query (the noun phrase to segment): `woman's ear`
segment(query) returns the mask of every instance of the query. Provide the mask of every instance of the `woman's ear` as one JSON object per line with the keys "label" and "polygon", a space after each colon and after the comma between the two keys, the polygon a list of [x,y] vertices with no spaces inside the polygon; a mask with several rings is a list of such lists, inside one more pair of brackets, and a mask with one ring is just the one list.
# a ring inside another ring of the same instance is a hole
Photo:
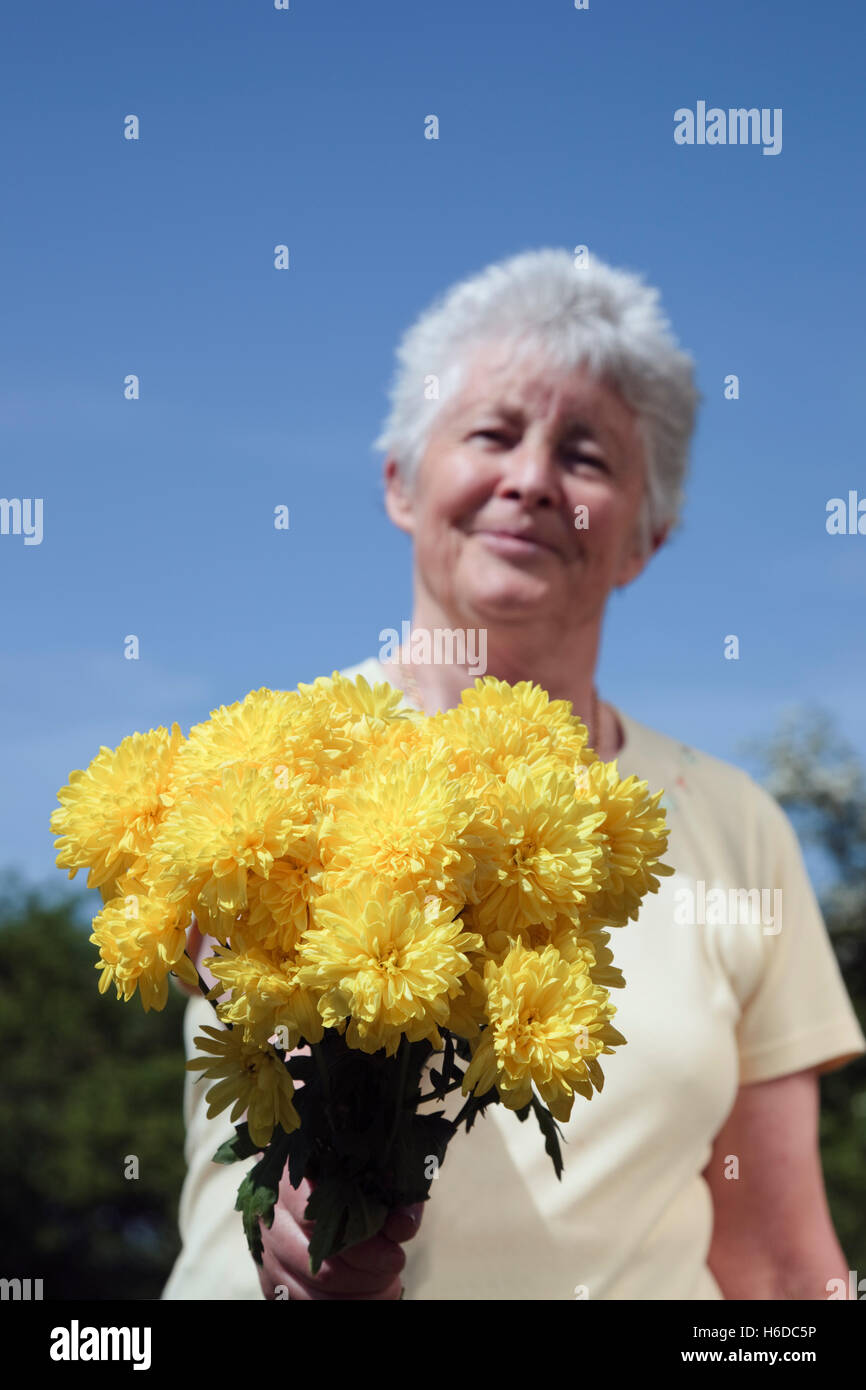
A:
{"label": "woman's ear", "polygon": [[616,588],[624,588],[634,580],[645,568],[649,561],[657,552],[665,542],[671,529],[670,523],[662,526],[649,537],[646,550],[642,551],[638,532],[635,533],[635,544],[628,558],[621,567],[619,576],[616,582]]}
{"label": "woman's ear", "polygon": [[414,531],[414,511],[411,491],[404,478],[397,461],[389,455],[385,460],[383,472],[385,493],[385,508],[390,519],[402,530],[411,535]]}

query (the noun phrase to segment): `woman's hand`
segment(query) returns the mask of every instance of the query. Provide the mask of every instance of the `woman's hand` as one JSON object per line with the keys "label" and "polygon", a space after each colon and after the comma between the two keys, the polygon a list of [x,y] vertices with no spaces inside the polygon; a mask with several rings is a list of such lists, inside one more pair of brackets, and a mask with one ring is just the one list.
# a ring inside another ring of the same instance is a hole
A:
{"label": "woman's hand", "polygon": [[[402,1290],[399,1276],[405,1264],[405,1255],[400,1246],[415,1235],[420,1224],[424,1203],[391,1212],[381,1232],[366,1242],[349,1248],[340,1256],[324,1261],[316,1277],[310,1273],[308,1244],[314,1224],[303,1219],[311,1187],[306,1179],[297,1190],[290,1184],[288,1172],[283,1172],[271,1227],[260,1223],[263,1245],[263,1264],[257,1267],[262,1290],[267,1299],[289,1298],[302,1300],[341,1299],[399,1300]],[[217,983],[198,959],[205,954],[205,943],[212,946],[211,938],[202,938],[194,917],[187,951],[208,984]],[[306,1046],[289,1055],[309,1055],[310,1048]]]}
{"label": "woman's hand", "polygon": [[305,1179],[297,1190],[290,1184],[288,1172],[283,1172],[272,1227],[260,1226],[264,1248],[262,1265],[258,1267],[260,1283],[266,1299],[285,1298],[303,1300],[348,1299],[399,1300],[402,1290],[400,1276],[406,1257],[400,1245],[415,1235],[420,1224],[423,1203],[391,1212],[382,1231],[367,1241],[349,1248],[340,1255],[324,1261],[316,1277],[310,1273],[308,1246],[313,1224],[302,1218],[312,1186]]}

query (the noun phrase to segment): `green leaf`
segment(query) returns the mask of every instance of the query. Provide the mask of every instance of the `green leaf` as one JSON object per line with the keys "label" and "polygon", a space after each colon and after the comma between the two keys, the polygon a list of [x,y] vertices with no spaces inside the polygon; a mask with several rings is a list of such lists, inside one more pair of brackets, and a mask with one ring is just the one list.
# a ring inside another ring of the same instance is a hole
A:
{"label": "green leaf", "polygon": [[482,1096],[478,1096],[474,1093],[470,1094],[466,1104],[461,1112],[460,1118],[464,1120],[466,1132],[470,1131],[478,1115],[483,1115],[488,1106],[499,1101],[499,1096],[496,1087],[493,1087]]}
{"label": "green leaf", "polygon": [[341,1248],[348,1214],[343,1180],[339,1178],[327,1179],[313,1188],[307,1203],[304,1216],[315,1223],[309,1244],[310,1269],[313,1275],[318,1274],[322,1263]]}
{"label": "green leaf", "polygon": [[384,1202],[365,1193],[359,1188],[355,1188],[352,1198],[347,1201],[347,1216],[344,1249],[373,1237],[383,1226],[388,1214],[388,1209]]}
{"label": "green leaf", "polygon": [[306,1173],[307,1167],[316,1136],[316,1118],[321,1115],[321,1102],[317,1107],[316,1102],[317,1098],[311,1086],[306,1085],[294,1093],[294,1105],[301,1122],[299,1127],[288,1136],[288,1163],[289,1179],[292,1186],[298,1188]]}
{"label": "green leaf", "polygon": [[457,1081],[462,1081],[463,1072],[456,1064],[454,1038],[450,1032],[443,1030],[445,1043],[442,1068],[442,1076],[445,1084],[449,1085]]}
{"label": "green leaf", "polygon": [[[444,1116],[444,1111],[431,1114],[414,1113],[398,1131],[392,1153],[394,1175],[393,1186],[388,1195],[394,1206],[408,1205],[427,1199],[433,1181],[444,1160],[448,1144],[456,1132],[456,1126]],[[428,1174],[431,1158],[436,1163]]]}
{"label": "green leaf", "polygon": [[552,1159],[557,1179],[560,1180],[564,1169],[559,1140],[561,1136],[561,1132],[554,1118],[548,1109],[543,1106],[534,1095],[531,1103],[541,1131],[545,1139],[545,1150]]}
{"label": "green leaf", "polygon": [[309,1245],[310,1267],[314,1275],[318,1273],[324,1260],[370,1238],[380,1230],[389,1212],[384,1202],[369,1195],[356,1183],[341,1177],[332,1177],[325,1180],[313,1188],[305,1210],[305,1219],[315,1222]]}
{"label": "green leaf", "polygon": [[276,1192],[256,1181],[254,1171],[246,1175],[239,1189],[235,1206],[242,1213],[244,1230],[250,1252],[257,1264],[262,1265],[263,1247],[258,1221],[260,1217],[269,1227],[273,1220],[273,1210],[276,1200]]}
{"label": "green leaf", "polygon": [[236,1132],[234,1136],[221,1145],[213,1157],[214,1162],[227,1165],[247,1158],[262,1151],[260,1147],[254,1143],[250,1137],[247,1121],[236,1126]]}
{"label": "green leaf", "polygon": [[300,1080],[306,1084],[313,1080],[318,1078],[318,1070],[312,1057],[294,1055],[286,1059],[287,1065],[293,1080]]}
{"label": "green leaf", "polygon": [[281,1178],[287,1157],[290,1138],[278,1125],[260,1162],[246,1175],[239,1188],[235,1209],[242,1213],[244,1230],[250,1252],[258,1265],[262,1263],[263,1247],[258,1220],[262,1220],[267,1227],[271,1226]]}
{"label": "green leaf", "polygon": [[454,1039],[456,1052],[459,1058],[468,1063],[471,1061],[471,1048],[469,1040],[463,1038],[457,1035],[451,1034]]}
{"label": "green leaf", "polygon": [[436,1157],[440,1166],[444,1161],[447,1147],[456,1132],[456,1126],[445,1115],[443,1111],[430,1114],[416,1114],[411,1119],[411,1131],[416,1145],[424,1150],[427,1157]]}
{"label": "green leaf", "polygon": [[437,1092],[444,1094],[446,1090],[456,1082],[461,1082],[463,1077],[463,1070],[456,1064],[455,1055],[454,1038],[443,1028],[444,1040],[444,1046],[440,1070],[431,1068],[429,1075]]}
{"label": "green leaf", "polygon": [[375,1151],[370,1147],[369,1132],[361,1133],[343,1130],[333,1136],[333,1145],[334,1151],[340,1158],[357,1159],[367,1160],[367,1167]]}

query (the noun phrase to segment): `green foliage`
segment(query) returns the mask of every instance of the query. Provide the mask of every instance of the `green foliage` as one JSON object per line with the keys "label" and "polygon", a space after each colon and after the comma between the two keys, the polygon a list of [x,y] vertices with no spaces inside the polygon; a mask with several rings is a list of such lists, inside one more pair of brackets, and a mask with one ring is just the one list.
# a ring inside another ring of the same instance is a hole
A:
{"label": "green foliage", "polygon": [[213,1161],[218,1163],[227,1165],[250,1157],[261,1151],[250,1136],[247,1121],[235,1126],[235,1134],[231,1139],[224,1142],[213,1156]]}
{"label": "green foliage", "polygon": [[309,1248],[311,1273],[317,1274],[324,1260],[334,1252],[368,1240],[380,1230],[387,1216],[387,1208],[384,1202],[368,1193],[360,1183],[344,1177],[335,1176],[323,1179],[311,1192],[305,1211],[305,1218],[315,1222]]}
{"label": "green foliage", "polygon": [[[184,1173],[182,1100],[184,1068],[182,1032],[183,997],[172,990],[165,1011],[145,1014],[138,1000],[117,1003],[114,991],[99,995],[96,948],[89,943],[89,914],[99,910],[98,894],[74,899],[23,886],[14,876],[0,880],[0,1051],[4,1070],[0,1122],[0,1229],[2,1233],[2,1276],[43,1278],[45,1299],[157,1299],[178,1249],[177,1204]],[[138,1157],[138,1178],[123,1176],[131,1155]]]}
{"label": "green foliage", "polygon": [[[817,853],[826,883],[818,888],[821,905],[842,974],[860,1023],[866,1029],[866,774],[854,751],[836,733],[827,713],[807,709],[790,716],[770,744],[760,751],[768,774],[765,784],[790,815],[806,850]],[[866,1058],[859,1058],[821,1078],[821,1149],[829,1204],[840,1242],[853,1270],[866,1271],[866,1204],[863,1200],[864,1168],[866,1161]]]}
{"label": "green foliage", "polygon": [[[440,1166],[456,1127],[440,1113],[418,1113],[415,1108],[421,1099],[420,1076],[433,1048],[426,1042],[408,1044],[404,1039],[396,1056],[388,1057],[383,1050],[369,1055],[349,1048],[342,1037],[329,1029],[310,1057],[292,1059],[292,1075],[303,1084],[294,1098],[301,1125],[287,1135],[278,1127],[260,1162],[243,1179],[237,1201],[252,1257],[261,1264],[263,1251],[259,1221],[271,1226],[281,1177],[288,1159],[289,1181],[297,1188],[305,1177],[314,1183],[304,1215],[316,1225],[310,1241],[310,1269],[315,1275],[325,1259],[379,1232],[391,1208],[427,1200],[434,1174],[430,1160]],[[236,1126],[236,1136],[218,1150],[218,1161],[229,1162],[246,1155],[250,1142],[245,1126]],[[446,1071],[455,1067],[453,1042],[446,1046]]]}
{"label": "green foliage", "polygon": [[[251,1254],[258,1264],[262,1264],[263,1246],[259,1221],[263,1221],[266,1227],[271,1228],[281,1179],[289,1152],[289,1138],[278,1125],[261,1159],[245,1176],[239,1188],[235,1209],[242,1213],[244,1230]],[[244,1146],[242,1141],[238,1149],[238,1156],[242,1155]],[[224,1145],[217,1153],[225,1151]]]}

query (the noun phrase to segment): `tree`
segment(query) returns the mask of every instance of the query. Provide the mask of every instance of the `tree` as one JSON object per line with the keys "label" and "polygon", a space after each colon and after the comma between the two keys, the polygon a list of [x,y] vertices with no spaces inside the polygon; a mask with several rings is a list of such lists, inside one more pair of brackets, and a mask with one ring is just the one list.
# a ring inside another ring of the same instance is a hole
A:
{"label": "tree", "polygon": [[[790,714],[776,735],[760,753],[767,772],[766,785],[790,816],[807,853],[816,854],[816,888],[838,962],[861,1025],[866,1027],[866,775],[853,749],[837,734],[831,717],[821,710],[807,709]],[[866,1276],[866,1202],[864,1196],[866,1153],[866,1058],[862,1057],[821,1078],[822,1102],[820,1137],[829,1204],[843,1249],[856,1269]]]}
{"label": "tree", "polygon": [[96,948],[89,943],[89,917],[101,907],[96,893],[74,899],[23,886],[14,875],[0,880],[0,1037],[4,1078],[0,1141],[0,1219],[3,1277],[42,1278],[44,1299],[157,1299],[178,1249],[177,1202],[184,1174],[182,997],[172,990],[165,1011],[145,1014],[137,998],[126,1004],[97,991]]}

